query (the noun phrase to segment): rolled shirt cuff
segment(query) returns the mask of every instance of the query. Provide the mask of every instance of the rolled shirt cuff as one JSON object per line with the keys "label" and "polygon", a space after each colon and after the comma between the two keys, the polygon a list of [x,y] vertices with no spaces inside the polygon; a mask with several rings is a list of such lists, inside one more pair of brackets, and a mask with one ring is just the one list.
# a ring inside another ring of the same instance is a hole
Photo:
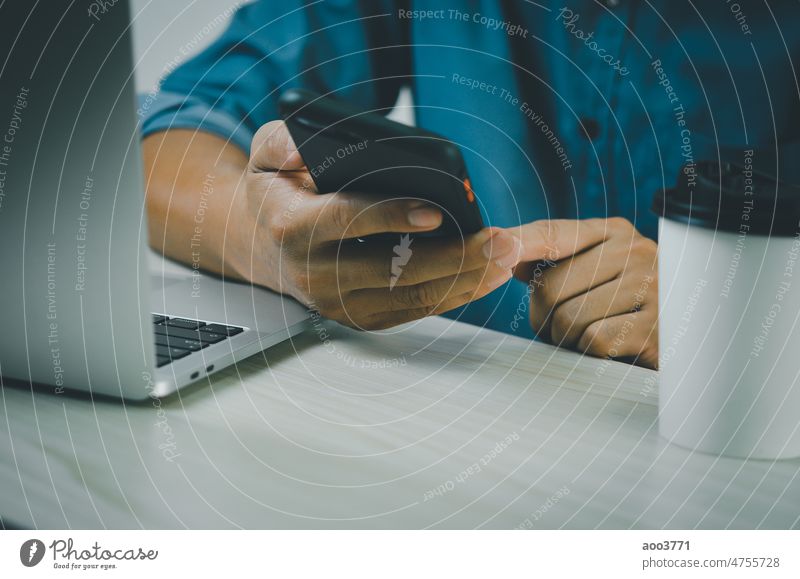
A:
{"label": "rolled shirt cuff", "polygon": [[249,155],[253,133],[243,121],[218,108],[213,108],[206,102],[199,98],[175,93],[161,92],[156,94],[148,93],[138,95],[137,116],[141,119],[142,137],[157,132],[172,129],[185,129],[200,130],[215,134],[233,143]]}

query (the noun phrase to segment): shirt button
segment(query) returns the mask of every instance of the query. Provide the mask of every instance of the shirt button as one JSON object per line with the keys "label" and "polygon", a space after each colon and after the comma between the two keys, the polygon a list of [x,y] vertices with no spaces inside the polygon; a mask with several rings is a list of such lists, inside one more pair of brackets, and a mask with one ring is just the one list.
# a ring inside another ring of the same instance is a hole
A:
{"label": "shirt button", "polygon": [[599,124],[595,119],[589,118],[582,118],[579,122],[579,132],[584,138],[591,141],[596,139],[600,134],[600,128]]}

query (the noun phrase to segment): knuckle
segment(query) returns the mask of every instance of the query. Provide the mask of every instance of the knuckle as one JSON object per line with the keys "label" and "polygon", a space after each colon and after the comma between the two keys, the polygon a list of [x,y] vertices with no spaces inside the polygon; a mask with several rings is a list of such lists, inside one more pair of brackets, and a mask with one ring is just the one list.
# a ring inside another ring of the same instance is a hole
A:
{"label": "knuckle", "polygon": [[341,198],[330,204],[328,209],[329,213],[329,217],[331,222],[337,231],[344,233],[352,224],[355,212],[354,203],[350,200]]}
{"label": "knuckle", "polygon": [[628,220],[622,217],[612,217],[607,219],[607,225],[609,230],[615,232],[626,233],[631,231],[634,229],[632,223]]}
{"label": "knuckle", "polygon": [[612,350],[613,344],[613,338],[609,332],[609,324],[602,321],[590,325],[584,332],[583,337],[585,345],[584,350],[592,354],[605,356]]}
{"label": "knuckle", "polygon": [[552,316],[551,325],[551,336],[554,342],[560,342],[566,338],[574,328],[578,320],[581,310],[581,304],[575,302],[579,300],[571,300],[556,309]]}
{"label": "knuckle", "polygon": [[530,308],[530,324],[533,330],[537,333],[541,333],[547,331],[547,322],[549,318],[550,308],[544,306],[537,301],[539,300],[532,300]]}
{"label": "knuckle", "polygon": [[430,304],[419,307],[415,310],[413,318],[422,318],[430,316],[436,314],[438,310],[438,304]]}
{"label": "knuckle", "polygon": [[642,237],[644,244],[643,251],[646,256],[651,260],[651,267],[655,268],[657,261],[658,246],[657,242],[649,238]]}
{"label": "knuckle", "polygon": [[413,289],[411,299],[412,305],[424,308],[431,307],[435,307],[440,300],[439,292],[433,283],[424,283],[412,287]]}
{"label": "knuckle", "polygon": [[[413,257],[403,266],[396,280],[404,285],[402,286],[396,286],[393,291],[397,291],[402,287],[410,287],[422,281],[421,273]],[[380,276],[384,279],[391,279],[393,274],[391,267],[382,267],[379,271],[375,271],[374,265],[369,272],[375,276]]]}
{"label": "knuckle", "polygon": [[544,324],[539,317],[532,314],[530,320],[531,329],[536,333],[542,332],[544,328]]}
{"label": "knuckle", "polygon": [[423,290],[417,286],[405,286],[401,287],[396,287],[390,290],[390,300],[393,301],[396,306],[403,309],[409,309],[422,307],[426,304],[423,302],[425,289]]}
{"label": "knuckle", "polygon": [[539,285],[532,289],[535,293],[535,298],[540,306],[549,310],[556,304],[560,296],[561,289],[553,279],[548,279],[543,275]]}
{"label": "knuckle", "polygon": [[269,236],[276,241],[282,241],[286,236],[287,231],[290,227],[288,221],[284,215],[280,213],[276,213],[275,215],[272,215],[267,219],[266,226]]}
{"label": "knuckle", "polygon": [[631,242],[631,252],[644,256],[652,256],[655,252],[657,248],[657,244],[653,240],[637,234]]}
{"label": "knuckle", "polygon": [[447,306],[443,303],[444,304],[433,304],[425,307],[421,309],[420,317],[427,317],[437,315],[443,312],[447,309],[452,309],[452,306]]}

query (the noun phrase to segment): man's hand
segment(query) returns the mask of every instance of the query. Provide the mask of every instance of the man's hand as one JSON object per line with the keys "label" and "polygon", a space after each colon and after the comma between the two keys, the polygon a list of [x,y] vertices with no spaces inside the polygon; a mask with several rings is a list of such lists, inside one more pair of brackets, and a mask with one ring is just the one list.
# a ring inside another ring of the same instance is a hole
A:
{"label": "man's hand", "polygon": [[[489,228],[463,239],[428,239],[419,237],[403,240],[403,234],[433,230],[441,224],[441,211],[415,198],[412,190],[407,198],[383,200],[366,194],[346,192],[318,194],[283,122],[275,121],[263,126],[254,137],[246,177],[245,191],[231,216],[238,233],[234,248],[234,269],[241,277],[291,296],[327,317],[349,326],[364,329],[379,329],[447,311],[483,296],[512,278],[511,268],[516,262],[517,244],[512,232]],[[370,239],[361,244],[356,239],[387,231],[393,234],[389,239]]]}
{"label": "man's hand", "polygon": [[628,221],[621,218],[581,220],[543,220],[509,230],[517,236],[521,245],[519,263],[514,272],[515,276],[529,284],[531,295],[530,321],[535,331],[555,344],[579,350],[595,356],[627,359],[645,367],[656,368],[658,363],[657,244],[640,234]]}

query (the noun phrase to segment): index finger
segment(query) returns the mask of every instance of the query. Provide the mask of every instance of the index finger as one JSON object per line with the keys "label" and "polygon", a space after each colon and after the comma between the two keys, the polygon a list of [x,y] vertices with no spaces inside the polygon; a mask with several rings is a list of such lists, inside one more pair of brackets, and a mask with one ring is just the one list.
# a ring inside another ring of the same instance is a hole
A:
{"label": "index finger", "polygon": [[519,240],[519,257],[518,262],[549,260],[554,262],[581,252],[607,240],[611,233],[608,220],[603,219],[570,220],[562,219],[556,220],[541,220],[507,230]]}

